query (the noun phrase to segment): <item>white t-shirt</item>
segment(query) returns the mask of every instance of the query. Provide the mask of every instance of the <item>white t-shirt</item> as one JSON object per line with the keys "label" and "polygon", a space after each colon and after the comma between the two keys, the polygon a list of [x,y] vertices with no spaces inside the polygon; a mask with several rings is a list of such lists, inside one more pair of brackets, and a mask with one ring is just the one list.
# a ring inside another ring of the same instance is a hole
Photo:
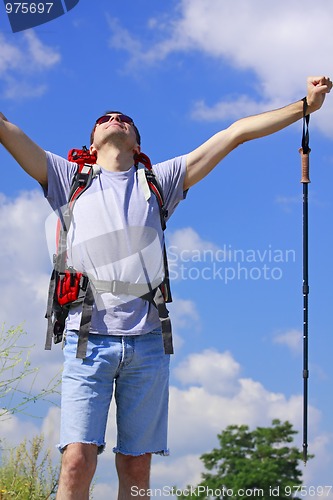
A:
{"label": "white t-shirt", "polygon": [[[144,285],[148,282],[162,281],[164,273],[163,258],[163,232],[161,226],[159,205],[153,192],[147,202],[137,174],[137,170],[134,166],[125,172],[111,172],[102,168],[89,187],[75,202],[72,219],[67,238],[67,264],[74,267],[77,271],[86,273],[94,280],[110,281],[114,280]],[[123,294],[95,293],[90,333],[117,335],[135,335],[147,333],[160,326],[156,308],[147,301],[137,297]],[[48,188],[45,195],[53,210],[59,211],[66,205],[73,177],[77,169],[77,165],[47,151],[48,169]],[[182,156],[153,166],[153,170],[161,185],[167,212],[169,219],[178,204],[184,197],[183,187],[186,167],[186,157]],[[65,328],[78,331],[81,317],[81,307],[71,308]]]}

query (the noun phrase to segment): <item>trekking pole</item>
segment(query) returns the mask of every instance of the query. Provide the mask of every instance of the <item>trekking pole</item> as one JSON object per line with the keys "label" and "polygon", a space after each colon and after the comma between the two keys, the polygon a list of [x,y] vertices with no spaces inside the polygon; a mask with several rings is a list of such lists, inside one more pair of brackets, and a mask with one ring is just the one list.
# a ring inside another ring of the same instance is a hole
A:
{"label": "trekking pole", "polygon": [[308,420],[308,380],[309,376],[308,363],[308,297],[309,293],[308,272],[308,184],[310,183],[309,174],[309,154],[311,150],[309,147],[309,132],[308,128],[310,115],[306,116],[307,106],[307,100],[303,97],[303,121],[302,146],[299,150],[301,157],[302,175],[301,182],[303,185],[303,285],[302,289],[303,297],[303,458],[305,466],[307,461],[308,438],[307,434]]}

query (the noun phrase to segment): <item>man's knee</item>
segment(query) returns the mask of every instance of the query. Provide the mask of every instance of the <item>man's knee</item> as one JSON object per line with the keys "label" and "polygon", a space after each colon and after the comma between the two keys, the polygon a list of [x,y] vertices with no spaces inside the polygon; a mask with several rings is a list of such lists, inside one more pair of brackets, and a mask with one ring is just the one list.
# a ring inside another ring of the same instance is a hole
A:
{"label": "man's knee", "polygon": [[81,484],[90,483],[96,470],[97,460],[97,451],[98,449],[96,445],[77,443],[69,444],[64,451],[62,459],[61,472],[62,476],[65,476],[67,482],[74,484],[75,483]]}
{"label": "man's knee", "polygon": [[150,470],[151,460],[151,454],[149,453],[137,456],[128,455],[124,455],[120,453],[116,453],[116,464],[118,475],[120,479],[125,478],[129,478],[134,482],[149,481]]}

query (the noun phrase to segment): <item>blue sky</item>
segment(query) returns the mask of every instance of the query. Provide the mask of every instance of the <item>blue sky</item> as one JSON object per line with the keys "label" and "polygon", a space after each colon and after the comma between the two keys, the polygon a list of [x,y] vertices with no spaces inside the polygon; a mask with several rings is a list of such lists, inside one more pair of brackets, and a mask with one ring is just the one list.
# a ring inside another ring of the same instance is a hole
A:
{"label": "blue sky", "polygon": [[[307,75],[333,75],[332,5],[321,1],[293,0],[281,4],[259,0],[209,0],[176,0],[165,3],[143,0],[118,2],[83,0],[66,15],[33,30],[12,34],[4,9],[0,11],[0,73],[1,111],[44,148],[64,156],[70,148],[86,145],[94,119],[111,107],[132,115],[142,135],[142,150],[156,162],[186,153],[240,117],[285,105],[305,96]],[[243,145],[229,155],[206,179],[193,188],[168,223],[167,238],[172,270],[174,302],[171,306],[177,351],[172,361],[170,413],[170,457],[154,461],[153,486],[196,484],[202,469],[198,456],[216,446],[216,434],[229,424],[270,425],[272,418],[289,419],[299,431],[297,445],[302,446],[302,193],[300,161],[301,122],[277,134]],[[309,315],[309,452],[317,455],[303,470],[304,485],[331,485],[333,449],[332,420],[332,275],[331,186],[333,181],[332,126],[333,100],[329,94],[322,110],[310,117],[311,167],[309,193],[309,268],[310,276]],[[0,318],[7,325],[23,323],[34,346],[31,360],[41,370],[35,388],[61,368],[61,351],[55,346],[51,353],[43,351],[45,326],[44,313],[50,264],[43,225],[50,212],[38,186],[16,164],[4,149],[0,149],[1,178],[1,289]],[[17,415],[1,425],[0,436],[15,441],[43,430],[51,446],[57,442],[58,407],[39,405],[32,410],[39,418]],[[97,471],[95,494],[101,500],[112,498],[116,487],[112,453],[114,426],[111,414],[107,438],[109,444]]]}

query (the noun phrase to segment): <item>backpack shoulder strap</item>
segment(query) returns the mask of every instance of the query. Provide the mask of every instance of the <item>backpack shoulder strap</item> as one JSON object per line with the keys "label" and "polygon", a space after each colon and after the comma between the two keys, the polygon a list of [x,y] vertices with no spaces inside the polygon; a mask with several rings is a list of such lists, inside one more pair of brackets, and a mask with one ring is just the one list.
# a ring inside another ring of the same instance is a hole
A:
{"label": "backpack shoulder strap", "polygon": [[89,187],[92,180],[99,173],[101,169],[96,163],[97,159],[96,155],[91,154],[87,147],[83,146],[82,150],[78,149],[71,149],[68,153],[68,160],[77,164],[78,167],[73,179],[70,192],[68,198],[68,203],[71,208],[77,198]]}
{"label": "backpack shoulder strap", "polygon": [[167,211],[164,204],[164,198],[162,188],[152,168],[151,162],[148,156],[143,153],[139,153],[141,154],[135,156],[135,165],[137,169],[138,176],[139,182],[144,194],[147,201],[149,200],[152,192],[155,196],[157,200],[159,206],[160,212],[161,224],[163,231],[166,229],[166,219],[168,215]]}
{"label": "backpack shoulder strap", "polygon": [[73,179],[70,192],[69,193],[68,200],[69,208],[72,209],[74,204],[77,199],[90,185],[94,177],[99,174],[100,170],[101,170],[99,166],[95,164],[94,165],[88,164],[78,164],[78,167]]}

